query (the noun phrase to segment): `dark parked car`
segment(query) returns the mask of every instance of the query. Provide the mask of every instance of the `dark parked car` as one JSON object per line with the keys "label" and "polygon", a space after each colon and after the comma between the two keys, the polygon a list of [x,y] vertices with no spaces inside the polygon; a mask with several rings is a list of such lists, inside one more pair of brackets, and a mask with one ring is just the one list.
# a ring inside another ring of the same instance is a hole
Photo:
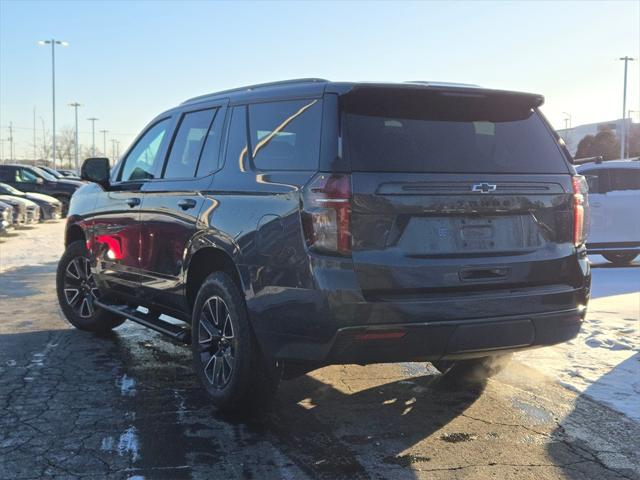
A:
{"label": "dark parked car", "polygon": [[53,176],[58,179],[70,179],[81,180],[77,175],[73,174],[68,170],[57,170],[49,167],[43,166],[39,166],[38,168],[45,171]]}
{"label": "dark parked car", "polygon": [[1,201],[0,202],[0,234],[5,234],[9,229],[13,228],[13,207],[10,205]]}
{"label": "dark parked car", "polygon": [[61,174],[64,177],[72,179],[80,179],[79,175],[73,170],[65,169],[58,169],[57,172]]}
{"label": "dark parked car", "polygon": [[217,406],[228,410],[265,405],[281,378],[289,378],[328,364],[427,361],[453,376],[471,366],[486,367],[492,357],[523,349],[568,341],[579,332],[590,293],[590,270],[585,248],[586,184],[570,163],[570,156],[537,108],[544,102],[540,95],[443,84],[369,84],[303,80],[253,86],[194,98],[154,118],[110,172],[107,158],[87,159],[81,178],[96,182],[82,187],[72,199],[65,239],[66,250],[58,266],[57,285],[60,306],[73,326],[98,333],[114,328],[128,318],[192,345],[195,372]]}
{"label": "dark parked car", "polygon": [[8,195],[29,200],[39,205],[40,209],[40,220],[59,220],[62,216],[62,205],[60,201],[53,197],[43,194],[23,192],[4,183],[0,182],[0,194],[4,195]]}
{"label": "dark parked car", "polygon": [[85,183],[80,181],[67,179],[58,179],[47,172],[37,167],[24,165],[0,165],[0,181],[16,188],[24,192],[42,193],[56,198],[61,202],[63,216],[66,215],[70,199],[74,192]]}

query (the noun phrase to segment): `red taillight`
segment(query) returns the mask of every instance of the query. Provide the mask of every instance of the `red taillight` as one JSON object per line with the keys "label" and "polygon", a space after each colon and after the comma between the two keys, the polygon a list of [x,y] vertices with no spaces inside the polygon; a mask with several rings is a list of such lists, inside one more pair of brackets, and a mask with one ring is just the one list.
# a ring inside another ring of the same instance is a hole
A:
{"label": "red taillight", "polygon": [[585,243],[586,239],[587,231],[586,227],[587,223],[588,208],[587,193],[588,189],[585,177],[581,176],[572,176],[573,196],[573,241],[575,246],[577,247]]}
{"label": "red taillight", "polygon": [[351,204],[351,177],[347,174],[317,174],[304,189],[303,200],[303,225],[306,243],[312,249],[324,253],[343,255],[351,255],[351,235],[350,226]]}

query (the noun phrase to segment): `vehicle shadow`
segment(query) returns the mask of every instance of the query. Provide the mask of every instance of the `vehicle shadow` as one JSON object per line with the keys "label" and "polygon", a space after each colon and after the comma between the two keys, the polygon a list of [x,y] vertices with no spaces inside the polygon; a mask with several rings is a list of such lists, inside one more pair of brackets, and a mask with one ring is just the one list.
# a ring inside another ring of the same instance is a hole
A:
{"label": "vehicle shadow", "polygon": [[[551,436],[561,440],[548,445],[548,454],[555,464],[561,467],[566,478],[574,480],[589,478],[616,478],[640,479],[640,458],[638,454],[640,447],[640,382],[640,353],[636,353],[601,377],[577,397],[573,411],[560,421]],[[572,452],[577,454],[593,465],[599,466],[600,474],[596,477],[593,469],[588,474],[581,469],[579,464],[567,463],[567,452],[563,444]],[[634,419],[612,410],[614,406],[618,410],[632,412]],[[597,444],[597,451],[587,446]]]}
{"label": "vehicle shadow", "polygon": [[[385,448],[369,462],[405,467],[427,462],[431,459],[401,453],[430,436],[456,418],[480,397],[485,387],[485,382],[455,382],[439,374],[434,374],[386,383],[352,393],[346,393],[308,375],[284,384],[272,413],[258,431],[267,432],[278,440],[284,451],[301,468],[313,478],[370,478],[359,460],[366,450],[374,449],[383,443]],[[404,469],[404,476],[414,477],[409,469]]]}

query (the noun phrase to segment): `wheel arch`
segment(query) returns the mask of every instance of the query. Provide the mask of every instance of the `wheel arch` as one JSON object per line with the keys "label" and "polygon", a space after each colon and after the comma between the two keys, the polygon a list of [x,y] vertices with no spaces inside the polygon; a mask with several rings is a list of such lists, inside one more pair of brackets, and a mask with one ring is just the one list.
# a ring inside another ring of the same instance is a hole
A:
{"label": "wheel arch", "polygon": [[230,254],[221,248],[212,246],[206,246],[194,252],[191,256],[185,272],[185,293],[188,304],[191,308],[195,302],[199,287],[207,276],[214,272],[221,271],[227,273],[233,280],[244,295],[245,290],[243,281],[236,263]]}
{"label": "wheel arch", "polygon": [[81,226],[77,224],[69,224],[66,229],[65,238],[65,247],[67,247],[72,243],[76,241],[82,240],[86,241],[86,236],[84,231]]}

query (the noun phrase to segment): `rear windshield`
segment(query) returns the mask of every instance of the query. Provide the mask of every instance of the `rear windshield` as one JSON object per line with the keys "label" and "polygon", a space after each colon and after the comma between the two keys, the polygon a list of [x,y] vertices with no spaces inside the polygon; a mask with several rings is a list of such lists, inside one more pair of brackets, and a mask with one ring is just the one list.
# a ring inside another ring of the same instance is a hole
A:
{"label": "rear windshield", "polygon": [[354,96],[343,101],[345,152],[349,157],[353,171],[461,173],[568,173],[567,163],[554,137],[545,124],[539,113],[522,98],[496,95],[464,96],[417,92],[396,92]]}

